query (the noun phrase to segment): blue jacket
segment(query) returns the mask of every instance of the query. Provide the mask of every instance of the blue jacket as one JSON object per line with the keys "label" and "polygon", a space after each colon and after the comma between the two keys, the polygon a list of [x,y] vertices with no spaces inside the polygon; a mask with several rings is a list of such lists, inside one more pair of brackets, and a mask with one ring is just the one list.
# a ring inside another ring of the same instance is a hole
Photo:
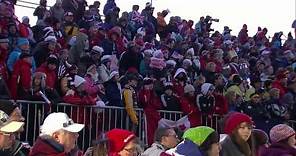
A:
{"label": "blue jacket", "polygon": [[[9,71],[11,72],[13,71],[13,67],[15,63],[19,58],[19,57],[21,54],[21,49],[17,48],[15,48],[14,51],[11,52],[7,60],[7,66]],[[32,71],[33,73],[36,69],[36,64],[34,58],[32,58]]]}
{"label": "blue jacket", "polygon": [[107,15],[111,9],[114,9],[112,8],[116,7],[116,2],[115,4],[114,0],[108,0],[104,7],[103,12],[104,15]]}
{"label": "blue jacket", "polygon": [[202,154],[197,145],[191,141],[189,140],[184,140],[184,141],[178,144],[177,147],[174,148],[167,151],[166,152],[166,153],[177,156],[202,156]]}

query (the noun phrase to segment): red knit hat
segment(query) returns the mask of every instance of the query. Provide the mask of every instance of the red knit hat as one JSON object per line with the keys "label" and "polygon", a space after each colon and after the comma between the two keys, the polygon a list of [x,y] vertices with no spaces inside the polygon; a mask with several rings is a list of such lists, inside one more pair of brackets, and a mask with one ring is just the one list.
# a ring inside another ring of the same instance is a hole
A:
{"label": "red knit hat", "polygon": [[230,114],[225,123],[224,132],[227,134],[231,134],[233,131],[240,123],[245,122],[252,124],[253,124],[251,117],[245,114],[237,112],[233,112],[235,113]]}
{"label": "red knit hat", "polygon": [[134,133],[127,130],[119,129],[112,129],[106,133],[108,139],[110,143],[110,153],[117,153],[121,151],[128,143],[136,137],[136,135]]}

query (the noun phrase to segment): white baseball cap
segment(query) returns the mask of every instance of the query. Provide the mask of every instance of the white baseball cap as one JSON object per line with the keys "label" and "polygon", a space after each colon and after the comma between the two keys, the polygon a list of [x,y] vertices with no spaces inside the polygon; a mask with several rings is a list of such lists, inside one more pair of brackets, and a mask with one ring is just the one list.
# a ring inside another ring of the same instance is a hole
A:
{"label": "white baseball cap", "polygon": [[49,114],[44,121],[43,125],[41,127],[41,134],[39,135],[51,135],[56,132],[60,130],[64,130],[70,132],[76,133],[80,131],[84,128],[85,125],[83,124],[74,123],[74,121],[70,118],[69,118],[67,114],[60,112],[55,112],[50,114]]}
{"label": "white baseball cap", "polygon": [[24,126],[24,122],[20,122],[14,121],[9,120],[9,117],[4,111],[0,110],[0,132],[9,133],[13,133],[18,131]]}

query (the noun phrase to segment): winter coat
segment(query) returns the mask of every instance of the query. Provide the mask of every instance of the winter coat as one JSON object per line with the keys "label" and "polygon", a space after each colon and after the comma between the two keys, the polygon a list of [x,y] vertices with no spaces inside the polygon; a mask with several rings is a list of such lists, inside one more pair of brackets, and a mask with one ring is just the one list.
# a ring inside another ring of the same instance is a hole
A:
{"label": "winter coat", "polygon": [[256,128],[261,129],[266,132],[268,132],[270,127],[269,127],[267,123],[269,122],[269,113],[265,108],[264,104],[259,103],[255,104],[250,101],[242,104],[240,110],[240,112],[244,113],[250,116],[254,122],[256,126]]}
{"label": "winter coat", "polygon": [[[68,42],[72,37],[76,36],[79,37],[77,36],[79,33],[79,28],[77,24],[73,22],[65,22],[63,25],[63,31],[65,32],[65,36],[67,39]],[[67,0],[63,0],[65,1]]]}
{"label": "winter coat", "polygon": [[176,80],[173,84],[173,86],[174,94],[175,92],[178,97],[182,97],[184,94],[184,87],[180,82],[179,84]]}
{"label": "winter coat", "polygon": [[141,53],[135,53],[130,51],[126,51],[128,52],[123,53],[121,59],[120,57],[119,66],[121,73],[125,73],[128,69],[132,67],[137,69],[138,72],[139,70],[140,62],[141,62],[143,55],[142,57]]}
{"label": "winter coat", "polygon": [[245,156],[238,148],[236,144],[233,142],[229,136],[228,135],[225,139],[225,141],[224,139],[221,143],[222,150],[221,148],[220,155],[223,156]]}
{"label": "winter coat", "polygon": [[108,0],[104,7],[103,12],[103,14],[106,16],[111,10],[112,12],[112,9],[116,7],[116,2],[115,4],[114,0]]}
{"label": "winter coat", "polygon": [[46,60],[49,56],[50,54],[50,50],[48,48],[48,43],[44,42],[41,42],[37,44],[32,53],[34,57],[34,58],[36,61],[36,66],[38,67],[42,65],[42,64],[46,62]]}
{"label": "winter coat", "polygon": [[105,92],[107,99],[109,102],[109,104],[107,105],[114,106],[123,107],[122,96],[121,92],[122,92],[121,86],[120,83],[116,82],[112,80],[107,81],[104,85],[105,87]]}
{"label": "winter coat", "polygon": [[138,106],[137,96],[134,88],[130,86],[125,86],[125,88],[123,90],[123,100],[126,111],[130,118],[133,123],[133,124],[138,125],[138,118],[136,114],[137,114],[135,110]]}
{"label": "winter coat", "polygon": [[83,33],[79,33],[77,36],[76,42],[75,43],[71,48],[69,52],[69,63],[73,64],[77,64],[81,61],[80,60],[81,57],[86,55],[85,52],[85,42],[88,38],[88,36],[87,35]]}
{"label": "winter coat", "polygon": [[296,150],[295,146],[294,148],[288,145],[280,143],[275,143],[273,144],[263,152],[261,156],[296,156]]}
{"label": "winter coat", "polygon": [[271,98],[271,99],[265,102],[265,105],[266,109],[270,115],[271,119],[272,120],[282,122],[282,121],[286,119],[285,118],[286,113],[288,113],[288,110],[286,105],[282,105],[280,102],[280,100]]}
{"label": "winter coat", "polygon": [[161,95],[161,100],[165,110],[172,111],[181,111],[179,99],[175,96],[174,95],[170,96],[169,96],[165,94]]}
{"label": "winter coat", "polygon": [[52,16],[56,18],[60,21],[62,21],[65,13],[64,9],[61,7],[62,8],[58,8],[55,4],[54,6],[50,8],[50,9]]}
{"label": "winter coat", "polygon": [[144,153],[141,154],[141,156],[160,156],[162,155],[160,154],[165,152],[165,148],[160,143],[156,142],[152,144],[151,147],[145,150]]}
{"label": "winter coat", "polygon": [[248,42],[249,38],[248,40],[248,34],[247,30],[241,29],[241,31],[240,31],[238,36],[239,40],[239,42],[243,45]]}
{"label": "winter coat", "polygon": [[64,147],[60,144],[54,140],[52,139],[50,139],[39,137],[36,141],[32,148],[31,152],[30,152],[29,156],[81,156],[83,155],[81,151],[77,150],[73,150],[73,151],[69,153],[65,153],[64,151]]}
{"label": "winter coat", "polygon": [[141,89],[139,92],[139,104],[143,107],[145,115],[146,115],[146,119],[149,124],[147,129],[147,133],[148,145],[150,145],[152,144],[154,140],[153,140],[155,132],[158,126],[158,122],[161,118],[160,113],[157,111],[163,108],[162,107],[160,99],[153,90],[151,90]]}
{"label": "winter coat", "polygon": [[7,50],[1,49],[0,47],[0,77],[7,83],[8,78],[8,74],[6,62],[7,57],[8,53]]}
{"label": "winter coat", "polygon": [[17,99],[18,96],[23,96],[28,92],[31,87],[32,81],[32,71],[31,64],[30,64],[23,60],[18,60],[15,64],[14,66],[12,75],[10,81],[11,81],[10,88],[11,94],[14,99]]}
{"label": "winter coat", "polygon": [[99,81],[103,83],[108,81],[110,76],[110,72],[108,68],[107,70],[107,67],[103,64],[102,64],[98,67],[97,71],[98,69],[99,77]]}
{"label": "winter coat", "polygon": [[10,53],[7,60],[7,66],[9,71],[11,72],[13,71],[13,67],[15,63],[18,59],[21,54],[21,50],[19,48],[15,48],[15,50]]}
{"label": "winter coat", "polygon": [[10,152],[12,155],[13,156],[27,156],[29,154],[30,150],[30,148],[25,146],[25,144],[24,143],[19,141],[20,140],[16,140],[12,147],[10,148]]}
{"label": "winter coat", "polygon": [[104,55],[112,55],[113,53],[117,53],[117,50],[116,43],[112,41],[109,39],[103,39],[100,45],[104,50],[103,56]]}
{"label": "winter coat", "polygon": [[292,119],[296,119],[296,113],[295,115],[296,110],[296,106],[294,105],[296,102],[296,93],[292,90],[288,90],[288,92],[283,96],[282,101],[283,105],[284,105],[289,109],[291,116]]}
{"label": "winter coat", "polygon": [[77,4],[76,0],[63,0],[62,3],[62,8],[63,8],[65,12],[70,12],[75,13],[76,12],[78,8],[78,4]]}
{"label": "winter coat", "polygon": [[50,70],[47,65],[46,63],[40,66],[40,67],[36,69],[36,72],[41,72],[46,74],[46,86],[50,88],[55,88],[56,86],[57,78],[56,71],[54,70]]}
{"label": "winter coat", "polygon": [[283,97],[287,92],[287,88],[282,85],[279,80],[277,80],[273,82],[272,85],[273,88],[276,88],[280,90],[280,97]]}
{"label": "winter coat", "polygon": [[181,98],[180,103],[181,109],[183,113],[188,114],[189,122],[190,120],[190,125],[191,127],[195,127],[201,125],[201,113],[198,108],[195,102],[195,97],[191,97],[185,96]]}
{"label": "winter coat", "polygon": [[[202,156],[202,154],[198,147],[195,143],[191,141],[186,139],[186,140],[183,141],[177,145],[178,146],[174,148],[166,151],[166,153],[170,154],[174,156]],[[235,155],[238,156],[240,155]]]}
{"label": "winter coat", "polygon": [[[21,54],[21,49],[17,48],[15,48],[14,51],[11,52],[8,57],[7,62],[7,66],[9,71],[12,72],[13,70],[14,65],[19,58],[19,57]],[[34,72],[36,68],[36,64],[34,59],[32,59],[32,69]]]}
{"label": "winter coat", "polygon": [[226,99],[225,96],[219,94],[215,94],[214,92],[215,104],[215,108],[214,113],[221,115],[224,115],[228,113],[228,104]]}
{"label": "winter coat", "polygon": [[84,78],[86,80],[84,84],[84,89],[88,95],[90,95],[94,97],[96,97],[100,89],[97,84],[96,85],[93,79],[92,79],[90,75],[87,74]]}
{"label": "winter coat", "polygon": [[215,98],[212,96],[206,96],[202,94],[198,94],[200,95],[197,95],[196,99],[196,103],[199,109],[199,111],[203,113],[204,114],[208,115],[212,115],[214,113],[215,107]]}
{"label": "winter coat", "polygon": [[77,95],[79,94],[75,91],[74,95],[65,95],[63,98],[64,102],[76,105],[79,105],[74,107],[73,108],[73,112],[71,117],[69,118],[72,118],[74,122],[89,124],[90,123],[89,119],[90,119],[89,115],[90,113],[89,111],[90,109],[86,107],[82,107],[84,106],[95,105],[96,103],[96,98],[93,97],[88,95]]}
{"label": "winter coat", "polygon": [[35,16],[37,16],[38,20],[43,19],[43,17],[46,11],[47,11],[46,7],[39,5],[41,6],[38,6],[35,10],[33,14]]}

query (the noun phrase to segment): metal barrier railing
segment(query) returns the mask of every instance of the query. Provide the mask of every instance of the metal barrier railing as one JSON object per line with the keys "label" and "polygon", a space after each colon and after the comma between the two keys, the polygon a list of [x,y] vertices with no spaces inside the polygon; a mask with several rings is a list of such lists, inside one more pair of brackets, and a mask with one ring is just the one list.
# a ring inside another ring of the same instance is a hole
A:
{"label": "metal barrier railing", "polygon": [[[78,140],[78,144],[81,149],[85,150],[92,145],[92,141],[98,139],[99,135],[103,132],[105,132],[114,128],[119,128],[132,130],[136,133],[140,140],[147,144],[147,123],[145,115],[143,109],[136,109],[136,113],[138,117],[139,121],[139,126],[133,126],[124,108],[120,107],[109,106],[101,107],[89,105],[77,105],[65,103],[60,103],[53,105],[50,107],[44,102],[39,101],[35,101],[17,100],[24,117],[26,118],[25,131],[21,136],[21,140],[27,142],[32,145],[35,141],[39,134],[40,125],[42,124],[44,119],[49,113],[54,112],[65,112],[76,122],[82,123],[86,125],[84,129],[80,133]],[[222,116],[214,115],[210,118],[206,117],[201,117],[202,125],[208,126],[213,128],[217,130],[219,129],[219,121]],[[177,121],[185,115],[181,112],[160,110],[159,112],[161,117],[167,119]],[[289,121],[290,125],[295,128],[296,124],[296,121]]]}
{"label": "metal barrier railing", "polygon": [[85,124],[85,128],[80,133],[78,140],[80,148],[84,150],[92,144],[92,141],[98,139],[101,132],[105,132],[111,129],[116,128],[128,129],[134,131],[138,135],[139,139],[145,142],[146,138],[146,122],[144,114],[142,109],[136,109],[136,113],[138,117],[139,121],[139,125],[135,127],[129,119],[128,115],[125,111],[126,108],[109,106],[101,107],[89,105],[77,105],[65,103],[59,103],[54,105],[48,106],[45,102],[35,101],[17,100],[16,102],[18,103],[26,120],[25,128],[25,132],[21,136],[22,141],[28,142],[31,146],[39,135],[39,130],[42,123],[44,119],[49,113],[54,112],[63,112],[68,114],[70,118],[77,122]]}

